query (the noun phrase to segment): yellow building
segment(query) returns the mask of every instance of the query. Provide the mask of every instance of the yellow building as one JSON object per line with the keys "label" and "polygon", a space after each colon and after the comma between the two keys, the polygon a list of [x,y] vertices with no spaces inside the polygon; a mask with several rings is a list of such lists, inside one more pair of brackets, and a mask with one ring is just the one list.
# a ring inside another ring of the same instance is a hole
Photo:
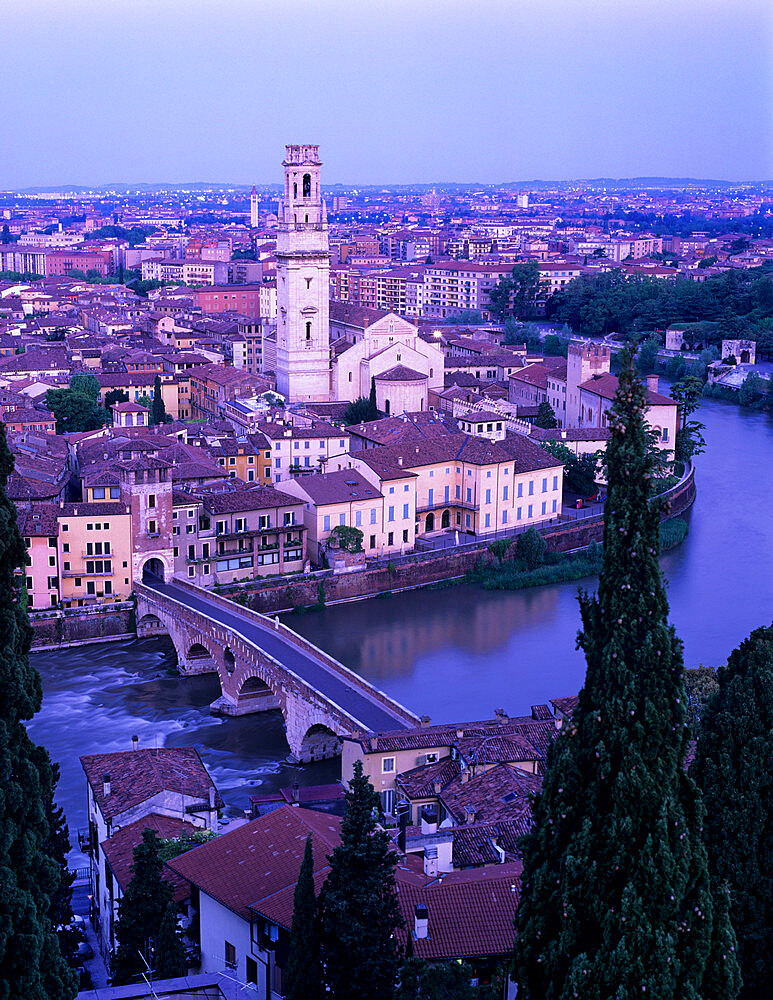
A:
{"label": "yellow building", "polygon": [[60,504],[58,515],[61,576],[60,590],[62,604],[72,607],[95,603],[126,600],[132,592],[132,541],[130,508],[117,501],[92,499],[94,491],[100,492],[104,487],[91,487],[86,490],[86,501]]}
{"label": "yellow building", "polygon": [[382,484],[387,471],[398,469],[415,475],[415,536],[448,528],[473,535],[485,535],[515,527],[540,524],[560,517],[562,504],[563,466],[559,461],[522,435],[512,434],[497,442],[463,434],[448,433],[429,440],[411,440],[399,445],[369,449],[333,460],[342,468],[344,460],[376,485]]}
{"label": "yellow building", "polygon": [[18,510],[18,524],[27,549],[25,573],[29,608],[38,610],[58,605],[59,599],[59,577],[57,504],[49,503],[42,503],[31,506],[20,506]]}
{"label": "yellow building", "polygon": [[322,562],[327,540],[336,526],[354,527],[362,531],[364,553],[371,557],[389,554],[397,554],[413,546],[414,505],[411,491],[386,495],[357,470],[346,469],[339,471],[313,475],[282,482],[281,490],[304,500],[304,521],[307,531],[308,555],[316,562]]}

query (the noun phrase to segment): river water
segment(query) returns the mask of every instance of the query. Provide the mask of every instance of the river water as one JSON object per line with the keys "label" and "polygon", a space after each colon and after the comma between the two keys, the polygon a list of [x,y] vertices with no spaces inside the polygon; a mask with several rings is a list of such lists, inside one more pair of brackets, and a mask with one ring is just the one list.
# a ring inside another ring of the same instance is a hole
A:
{"label": "river water", "polygon": [[[577,692],[584,678],[584,660],[574,645],[579,622],[576,582],[515,592],[496,592],[465,585],[434,591],[419,591],[287,616],[286,623],[416,712],[443,721],[490,717],[499,706],[514,714],[528,711],[530,705]],[[167,640],[149,639],[37,653],[32,658],[43,679],[44,707],[29,726],[32,738],[45,745],[62,770],[58,794],[73,832],[86,826],[85,780],[78,760],[81,754],[129,749],[133,733],[143,745],[197,746],[233,816],[248,807],[250,794],[276,789],[297,780],[305,784],[333,781],[338,764],[330,761],[298,768],[287,764],[281,716],[274,712],[229,719],[210,717],[207,706],[220,694],[215,676],[181,678],[174,673],[174,652]],[[707,451],[697,459],[698,497],[690,518],[690,532],[685,543],[662,558],[674,625],[684,642],[686,665],[719,664],[753,628],[773,621],[773,519],[766,500],[773,498],[773,418],[744,412],[727,402],[705,401],[697,415],[706,425]]]}

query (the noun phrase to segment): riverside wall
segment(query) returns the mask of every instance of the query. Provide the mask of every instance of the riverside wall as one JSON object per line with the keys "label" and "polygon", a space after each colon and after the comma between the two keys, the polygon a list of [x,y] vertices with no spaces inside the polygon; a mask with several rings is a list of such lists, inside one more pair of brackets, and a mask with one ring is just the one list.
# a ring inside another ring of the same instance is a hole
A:
{"label": "riverside wall", "polygon": [[[221,596],[244,604],[259,612],[270,614],[306,607],[360,600],[381,595],[424,587],[462,577],[486,555],[490,541],[481,540],[472,545],[397,558],[390,562],[376,564],[358,572],[339,574],[326,570],[290,578],[280,577],[233,585],[217,590]],[[34,612],[30,616],[34,632],[33,649],[47,649],[135,637],[134,607],[131,602],[117,605]],[[570,552],[603,540],[603,514],[544,527],[541,532],[550,552]],[[683,514],[691,508],[696,496],[694,470],[690,469],[687,475],[662,497],[662,520],[668,520]]]}

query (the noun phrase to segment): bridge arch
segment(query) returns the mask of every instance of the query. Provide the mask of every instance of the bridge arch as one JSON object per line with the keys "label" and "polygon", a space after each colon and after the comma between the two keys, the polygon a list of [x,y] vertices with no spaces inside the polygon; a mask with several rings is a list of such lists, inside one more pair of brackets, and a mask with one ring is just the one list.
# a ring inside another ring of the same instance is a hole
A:
{"label": "bridge arch", "polygon": [[341,752],[341,740],[326,724],[318,723],[311,726],[303,736],[297,756],[304,762],[326,759],[339,756]]}
{"label": "bridge arch", "polygon": [[152,613],[146,613],[137,619],[137,633],[138,637],[142,637],[152,635],[165,635],[169,633],[167,627],[159,617]]}
{"label": "bridge arch", "polygon": [[234,673],[236,665],[235,656],[230,646],[226,646],[223,652],[223,661],[226,672],[230,677]]}
{"label": "bridge arch", "polygon": [[167,569],[163,560],[157,556],[153,556],[144,561],[141,568],[141,578],[143,583],[152,583],[160,579],[162,582],[166,579]]}

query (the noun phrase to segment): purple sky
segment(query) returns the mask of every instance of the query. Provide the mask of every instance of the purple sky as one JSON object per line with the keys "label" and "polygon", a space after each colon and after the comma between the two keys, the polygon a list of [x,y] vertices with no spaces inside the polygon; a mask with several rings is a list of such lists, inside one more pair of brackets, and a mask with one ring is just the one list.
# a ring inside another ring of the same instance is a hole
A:
{"label": "purple sky", "polygon": [[767,0],[318,0],[4,0],[1,17],[0,99],[2,108],[0,188],[69,183],[218,181],[240,183],[279,181],[285,142],[319,142],[328,183],[495,182],[507,180],[653,175],[745,179],[773,178],[773,2]]}

